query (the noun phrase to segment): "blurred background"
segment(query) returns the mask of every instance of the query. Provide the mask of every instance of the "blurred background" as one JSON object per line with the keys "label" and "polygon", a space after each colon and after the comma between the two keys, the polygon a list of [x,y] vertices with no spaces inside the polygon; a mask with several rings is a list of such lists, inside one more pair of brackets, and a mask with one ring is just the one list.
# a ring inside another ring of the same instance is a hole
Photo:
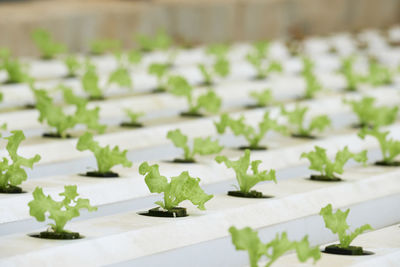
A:
{"label": "blurred background", "polygon": [[384,28],[400,22],[400,0],[141,0],[82,0],[78,1],[46,0],[24,0],[8,1],[0,0],[0,47],[7,47],[12,49],[14,56],[36,56],[38,52],[31,40],[31,31],[40,27],[50,31],[55,39],[66,44],[70,52],[88,52],[91,40],[105,38],[122,40],[123,47],[127,48],[135,46],[133,35],[138,33],[153,34],[159,29],[163,29],[179,43],[183,45],[193,45],[205,43],[238,41],[243,40],[256,40],[272,38],[300,38],[311,34],[324,35],[335,32],[346,31],[356,32],[366,28]]}

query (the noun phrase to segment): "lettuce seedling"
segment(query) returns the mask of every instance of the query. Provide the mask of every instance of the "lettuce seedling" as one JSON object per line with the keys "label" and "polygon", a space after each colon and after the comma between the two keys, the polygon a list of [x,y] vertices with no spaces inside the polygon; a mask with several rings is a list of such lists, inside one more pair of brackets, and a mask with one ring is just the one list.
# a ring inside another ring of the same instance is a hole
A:
{"label": "lettuce seedling", "polygon": [[238,229],[233,226],[228,229],[232,238],[232,242],[237,250],[247,250],[249,255],[250,267],[259,267],[258,262],[264,255],[269,259],[264,267],[269,267],[283,255],[290,251],[295,250],[298,258],[300,262],[305,262],[309,259],[312,258],[315,262],[320,259],[321,255],[318,247],[311,247],[308,240],[308,236],[306,236],[300,241],[289,241],[286,231],[280,234],[282,235],[277,234],[273,240],[265,244],[258,238],[258,233],[249,227],[246,227],[242,229]]}
{"label": "lettuce seedling", "polygon": [[[239,187],[239,192],[242,193],[241,196],[248,197],[263,197],[262,193],[251,189],[258,183],[264,181],[274,181],[276,184],[276,177],[275,170],[271,170],[268,172],[265,170],[260,172],[258,169],[261,160],[250,161],[250,150],[246,149],[243,156],[238,159],[239,160],[233,161],[229,160],[226,156],[216,156],[215,161],[219,164],[223,162],[227,168],[231,168],[235,171],[236,177]],[[251,165],[251,174],[247,173]],[[232,192],[228,192],[229,195],[235,195],[235,191],[233,194],[229,194]]]}
{"label": "lettuce seedling", "polygon": [[292,129],[292,136],[297,137],[312,137],[312,132],[316,131],[321,132],[327,127],[331,125],[331,121],[327,115],[320,115],[312,118],[308,126],[305,126],[305,115],[309,108],[307,107],[301,107],[297,104],[292,111],[289,111],[282,106],[281,107],[281,111],[282,115],[286,116],[290,125]]}
{"label": "lettuce seedling", "polygon": [[347,57],[343,59],[342,58],[342,63],[340,72],[342,73],[345,78],[347,82],[347,85],[346,90],[349,91],[356,91],[359,83],[363,81],[363,77],[355,72],[354,70],[354,66],[355,58],[353,57]]}
{"label": "lettuce seedling", "polygon": [[93,65],[89,65],[88,64],[87,69],[82,78],[82,86],[84,91],[88,94],[90,99],[95,100],[104,99],[102,90],[99,86],[99,78]]}
{"label": "lettuce seedling", "polygon": [[365,164],[367,160],[367,151],[365,150],[358,153],[353,153],[349,151],[347,146],[337,152],[334,161],[331,161],[328,157],[325,149],[319,146],[315,146],[315,151],[311,151],[307,153],[303,152],[300,158],[307,158],[310,162],[309,170],[314,170],[320,172],[320,175],[311,175],[311,180],[334,181],[340,181],[341,179],[335,176],[335,173],[342,174],[344,170],[342,169],[348,160],[353,159],[358,162]]}
{"label": "lettuce seedling", "polygon": [[168,180],[165,176],[161,176],[159,172],[159,164],[150,165],[146,162],[143,162],[139,167],[139,172],[141,175],[145,175],[145,182],[151,193],[164,193],[164,197],[163,201],[158,201],[154,203],[158,205],[163,209],[169,211],[174,211],[182,201],[188,200],[200,210],[205,210],[205,203],[211,199],[214,195],[207,195],[199,185],[200,179],[191,177],[187,171],[182,172],[179,176],[171,177],[170,182]]}
{"label": "lettuce seedling", "polygon": [[34,41],[41,54],[42,59],[52,59],[58,54],[62,53],[66,51],[66,49],[65,45],[55,42],[49,32],[43,29],[36,29],[32,34],[33,41]]}
{"label": "lettuce seedling", "polygon": [[116,146],[112,149],[110,149],[110,146],[102,147],[93,139],[93,135],[87,132],[79,138],[76,148],[80,151],[90,150],[94,155],[96,159],[97,165],[97,172],[88,172],[87,175],[90,176],[119,176],[111,171],[111,167],[118,165],[121,165],[125,167],[132,167],[132,162],[127,159],[126,155],[128,151],[126,150],[120,151],[118,146]]}
{"label": "lettuce seedling", "polygon": [[273,102],[273,98],[272,91],[269,89],[264,89],[264,90],[260,92],[258,91],[251,91],[249,95],[254,99],[255,99],[258,107],[265,107],[269,105]]}
{"label": "lettuce seedling", "polygon": [[319,82],[317,78],[313,73],[314,72],[303,72],[303,74],[302,74],[306,84],[305,90],[303,98],[306,99],[311,99],[315,97],[315,95],[317,92],[322,90],[322,86],[320,82]]}
{"label": "lettuce seedling", "polygon": [[166,76],[168,72],[168,65],[163,63],[152,63],[148,68],[148,73],[155,76],[157,79],[157,89],[154,91],[160,91],[162,92],[166,91],[166,87],[165,82]]}
{"label": "lettuce seedling", "polygon": [[120,125],[122,126],[131,127],[141,127],[144,125],[138,121],[140,117],[144,116],[144,113],[142,112],[135,112],[125,107],[124,112],[129,118],[129,122],[124,122]]}
{"label": "lettuce seedling", "polygon": [[81,64],[76,57],[72,55],[68,55],[64,60],[65,66],[67,67],[68,71],[67,77],[70,78],[76,77],[79,70],[81,66]]}
{"label": "lettuce seedling", "polygon": [[141,55],[140,51],[134,50],[132,50],[128,52],[127,57],[127,58],[129,62],[130,63],[134,65],[136,65],[140,63],[142,59],[142,53]]}
{"label": "lettuce seedling", "polygon": [[[25,136],[21,130],[11,131],[12,135],[3,139],[8,140],[6,148],[9,155],[9,160],[7,157],[3,157],[2,161],[0,161],[0,193],[19,193],[23,190],[17,186],[27,179],[27,175],[25,170],[23,167],[33,168],[33,164],[39,161],[41,157],[37,154],[31,158],[25,158],[17,154],[18,147],[23,140],[25,140]],[[9,161],[10,158],[12,162]]]}
{"label": "lettuce seedling", "polygon": [[8,49],[2,49],[0,52],[0,69],[4,69],[7,73],[8,78],[7,79],[5,83],[19,83],[28,82],[33,78],[30,78],[28,74],[26,69],[26,65],[22,64],[18,59],[13,59],[11,58],[11,54]]}
{"label": "lettuce seedling", "polygon": [[103,54],[107,52],[114,51],[120,49],[121,45],[121,41],[119,40],[107,39],[104,39],[100,40],[95,40],[90,43],[90,51],[92,54],[99,55]]}
{"label": "lettuce seedling", "polygon": [[[326,227],[331,230],[333,234],[338,234],[340,244],[335,245],[331,245],[325,248],[325,251],[328,252],[332,251],[333,252],[338,249],[344,249],[348,251],[346,254],[357,255],[362,255],[363,251],[362,247],[356,247],[350,246],[351,242],[359,235],[365,231],[374,229],[368,224],[366,224],[354,230],[354,232],[347,233],[349,226],[346,221],[348,215],[351,209],[348,209],[344,212],[338,209],[335,213],[333,213],[331,204],[329,204],[321,209],[320,214],[323,217]],[[342,252],[338,254],[343,254]]]}
{"label": "lettuce seedling", "polygon": [[58,194],[64,198],[60,201],[53,200],[50,195],[45,195],[42,188],[36,187],[33,193],[33,200],[28,203],[30,210],[30,215],[36,218],[37,221],[41,222],[45,221],[46,217],[53,220],[55,223],[50,223],[51,231],[41,232],[38,236],[42,238],[65,239],[75,239],[80,237],[79,233],[70,232],[64,229],[67,222],[80,215],[79,210],[84,209],[88,210],[89,212],[96,211],[97,207],[91,206],[88,199],[78,198],[77,187],[76,185],[68,185],[64,186],[64,191],[65,192]]}
{"label": "lettuce seedling", "polygon": [[221,134],[225,133],[227,128],[230,128],[235,136],[243,136],[247,140],[249,149],[265,149],[265,147],[259,146],[259,142],[263,139],[267,132],[272,130],[277,132],[286,133],[287,129],[285,126],[281,125],[275,120],[270,118],[269,112],[266,112],[263,117],[263,119],[258,125],[258,130],[251,126],[245,123],[245,119],[243,115],[238,119],[234,119],[230,117],[227,113],[222,114],[220,118],[220,122],[214,122],[218,133]]}
{"label": "lettuce seedling", "polygon": [[217,96],[215,92],[210,90],[207,92],[201,95],[196,99],[192,96],[193,92],[193,88],[187,81],[184,77],[180,76],[170,76],[167,83],[168,91],[173,94],[177,96],[182,96],[186,98],[189,107],[187,112],[182,113],[183,116],[203,116],[199,111],[203,110],[210,113],[216,113],[220,110],[221,104],[221,98]]}
{"label": "lettuce seedling", "polygon": [[252,45],[253,50],[256,52],[259,57],[263,58],[267,58],[270,46],[270,43],[267,41],[256,41],[258,42],[254,42]]}
{"label": "lettuce seedling", "polygon": [[368,76],[364,79],[369,83],[374,86],[386,85],[394,83],[393,82],[393,74],[389,68],[381,64],[374,60],[371,60],[369,64],[369,71]]}
{"label": "lettuce seedling", "polygon": [[126,67],[120,66],[110,74],[108,81],[109,84],[116,84],[119,86],[123,87],[132,88],[132,80],[129,71]]}
{"label": "lettuce seedling", "polygon": [[314,62],[311,58],[303,56],[302,59],[303,68],[301,74],[303,75],[309,73],[313,73],[315,66]]}
{"label": "lettuce seedling", "polygon": [[382,155],[382,160],[375,163],[378,165],[396,166],[400,166],[400,162],[394,160],[400,153],[400,141],[395,140],[389,137],[389,131],[381,131],[377,128],[369,129],[364,127],[358,134],[359,137],[363,139],[368,135],[375,137],[379,143]]}
{"label": "lettuce seedling", "polygon": [[168,49],[171,45],[172,44],[172,40],[170,36],[163,30],[158,30],[157,34],[152,38],[152,37],[142,34],[138,34],[135,38],[139,45],[141,51],[146,52],[150,52],[158,49],[160,50],[164,50]]}
{"label": "lettuce seedling", "polygon": [[358,125],[361,127],[378,127],[393,124],[397,117],[398,107],[388,107],[384,106],[378,107],[374,106],[375,100],[373,97],[363,97],[360,101],[352,100],[344,100],[343,102],[350,105],[353,111],[358,117]]}
{"label": "lettuce seedling", "polygon": [[213,56],[216,58],[226,58],[230,48],[229,45],[220,43],[221,44],[212,44],[208,46],[207,45],[206,51],[205,49],[206,54]]}
{"label": "lettuce seedling", "polygon": [[174,162],[186,162],[190,163],[195,162],[195,158],[194,158],[196,154],[203,155],[209,155],[219,153],[223,148],[223,146],[220,146],[217,140],[213,141],[211,137],[203,138],[198,137],[193,140],[193,145],[191,149],[188,143],[188,137],[182,133],[179,129],[175,129],[177,130],[172,130],[167,133],[167,138],[171,140],[176,147],[183,149],[184,153],[184,159],[175,159]]}
{"label": "lettuce seedling", "polygon": [[280,62],[272,60],[265,67],[265,58],[257,52],[255,52],[247,54],[246,59],[254,68],[256,71],[256,79],[264,79],[272,72],[282,72],[283,68]]}
{"label": "lettuce seedling", "polygon": [[215,61],[213,65],[208,67],[204,64],[199,64],[197,65],[203,77],[203,84],[206,85],[212,85],[214,80],[216,76],[221,77],[226,77],[230,72],[230,67],[229,62],[226,58],[220,57],[218,57]]}

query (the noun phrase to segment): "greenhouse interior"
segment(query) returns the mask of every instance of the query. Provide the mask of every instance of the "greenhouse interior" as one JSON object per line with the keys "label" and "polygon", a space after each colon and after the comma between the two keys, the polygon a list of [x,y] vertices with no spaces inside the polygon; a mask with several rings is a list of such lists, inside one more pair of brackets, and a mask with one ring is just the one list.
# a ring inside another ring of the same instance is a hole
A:
{"label": "greenhouse interior", "polygon": [[84,266],[197,267],[400,267],[400,0],[0,0],[0,215],[0,267]]}

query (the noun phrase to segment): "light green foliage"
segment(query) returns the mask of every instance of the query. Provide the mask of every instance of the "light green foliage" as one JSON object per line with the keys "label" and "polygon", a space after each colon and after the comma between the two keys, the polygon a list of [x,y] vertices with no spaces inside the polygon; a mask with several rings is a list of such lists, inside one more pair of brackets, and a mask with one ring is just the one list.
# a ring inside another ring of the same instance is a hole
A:
{"label": "light green foliage", "polygon": [[88,94],[90,98],[97,99],[99,99],[103,97],[103,93],[101,88],[99,86],[99,78],[96,72],[96,70],[94,66],[89,64],[82,78],[82,86],[84,91]]}
{"label": "light green foliage", "polygon": [[62,44],[53,41],[52,37],[49,32],[43,29],[36,29],[32,34],[32,38],[40,52],[43,59],[52,59],[58,54],[62,53],[66,51],[66,47]]}
{"label": "light green foliage", "polygon": [[142,59],[142,55],[140,51],[135,50],[131,50],[130,52],[129,50],[127,57],[128,55],[128,59],[129,63],[133,64],[136,65],[134,64],[138,64],[140,63]]}
{"label": "light green foliage", "polygon": [[375,137],[378,140],[382,154],[383,159],[381,160],[384,162],[389,164],[394,162],[394,160],[400,153],[400,141],[397,141],[391,138],[389,138],[389,131],[387,131],[383,132],[376,128],[371,129],[365,128],[363,128],[359,133],[358,135],[363,139],[368,135]]}
{"label": "light green foliage", "polygon": [[106,147],[101,147],[98,142],[93,139],[93,135],[87,132],[81,136],[78,141],[76,148],[80,151],[90,150],[94,155],[96,159],[98,171],[100,173],[105,173],[110,172],[111,168],[117,165],[121,165],[125,167],[132,167],[132,162],[128,160],[126,156],[128,150],[120,151],[118,146],[115,146],[112,150],[108,144]]}
{"label": "light green foliage", "polygon": [[153,63],[149,65],[148,69],[148,73],[155,76],[157,78],[158,88],[161,89],[165,89],[165,79],[166,75],[168,72],[168,65],[164,63]]}
{"label": "light green foliage", "polygon": [[250,52],[250,53],[246,55],[246,60],[253,66],[256,71],[256,78],[259,79],[264,79],[272,72],[282,72],[283,68],[280,62],[272,60],[268,62],[270,63],[265,62],[265,57],[260,54],[256,51],[257,52]]}
{"label": "light green foliage", "polygon": [[203,76],[204,84],[208,85],[212,84],[216,76],[221,77],[226,77],[230,72],[230,66],[229,61],[225,58],[221,57],[217,57],[215,61],[211,67],[207,66],[204,64],[198,64],[198,68]]}
{"label": "light green foliage", "polygon": [[199,114],[200,110],[204,110],[210,113],[217,113],[221,106],[221,100],[216,94],[216,93],[210,90],[205,93],[201,95],[196,99],[193,96],[193,88],[187,81],[184,77],[180,76],[170,76],[167,83],[168,91],[177,96],[182,96],[186,98],[188,103],[189,107],[188,113],[195,114]]}
{"label": "light green foliage", "polygon": [[295,250],[298,258],[300,262],[305,262],[309,259],[312,258],[315,262],[320,259],[321,255],[318,247],[310,247],[307,235],[300,241],[289,241],[285,231],[281,235],[277,234],[273,240],[265,244],[261,242],[256,231],[252,230],[250,227],[246,227],[240,230],[233,226],[228,229],[232,238],[232,242],[237,250],[247,250],[249,255],[250,267],[259,267],[258,262],[264,255],[269,259],[264,267],[269,267],[287,252]]}
{"label": "light green foliage", "polygon": [[207,195],[202,189],[199,184],[200,178],[192,178],[187,171],[182,172],[179,176],[171,177],[170,182],[168,180],[165,176],[161,176],[159,172],[159,167],[157,164],[153,165],[149,165],[147,162],[143,162],[139,167],[139,172],[141,175],[145,175],[145,181],[151,193],[164,193],[164,201],[158,201],[155,203],[166,210],[170,210],[178,206],[182,201],[187,200],[191,201],[193,205],[197,206],[198,209],[205,210],[204,204],[211,199],[214,195]]}
{"label": "light green foliage", "polygon": [[335,177],[334,173],[342,174],[344,170],[342,169],[348,160],[353,159],[358,162],[365,164],[367,160],[367,151],[365,150],[358,153],[353,153],[349,151],[347,146],[337,152],[334,161],[331,161],[328,157],[325,149],[319,146],[315,146],[315,151],[311,151],[307,153],[303,152],[300,158],[307,158],[310,162],[309,169],[314,170],[320,172],[322,176],[329,178],[334,179]]}
{"label": "light green foliage", "polygon": [[134,112],[131,110],[127,108],[124,109],[125,114],[129,117],[130,121],[130,123],[134,124],[138,123],[138,119],[143,116],[144,116],[144,113],[142,112]]}
{"label": "light green foliage", "polygon": [[132,86],[132,80],[129,71],[126,67],[120,66],[110,74],[108,82],[110,84],[114,84],[114,83],[122,87],[126,87],[131,88]]}
{"label": "light green foliage", "polygon": [[286,134],[287,130],[285,126],[281,125],[275,120],[270,118],[269,112],[266,112],[263,117],[263,119],[258,125],[258,130],[251,126],[246,124],[244,116],[242,116],[238,119],[232,119],[229,115],[225,113],[221,115],[220,122],[216,122],[214,123],[219,134],[225,133],[226,129],[229,127],[235,136],[242,136],[248,141],[250,148],[257,148],[260,142],[267,133],[267,132],[271,130]]}
{"label": "light green foliage", "polygon": [[206,49],[206,54],[211,55],[217,58],[226,58],[230,48],[229,45],[220,43],[221,44],[215,44],[209,45]]}
{"label": "light green foliage", "polygon": [[[6,189],[11,186],[16,186],[20,184],[27,179],[27,175],[25,169],[21,167],[33,168],[33,164],[39,161],[41,157],[37,154],[31,158],[25,158],[18,155],[17,152],[19,146],[22,141],[25,140],[25,136],[21,130],[11,131],[12,135],[5,138],[8,142],[6,148],[9,154],[9,158],[5,157],[0,162],[0,188]],[[5,125],[0,128],[4,129]],[[8,160],[11,159],[11,162]]]}
{"label": "light green foliage", "polygon": [[184,153],[184,160],[194,160],[194,156],[197,154],[202,155],[209,155],[219,153],[223,148],[223,146],[220,146],[217,140],[213,141],[211,137],[203,138],[198,137],[194,139],[192,150],[188,143],[188,137],[183,134],[179,129],[175,129],[177,130],[172,130],[167,133],[167,138],[171,140],[176,147],[183,149]]}
{"label": "light green foliage", "polygon": [[306,57],[303,57],[303,69],[301,73],[305,81],[306,85],[304,94],[304,98],[306,99],[310,99],[314,98],[314,97],[317,92],[322,90],[322,86],[319,82],[317,78],[314,73],[314,64],[312,60]]}
{"label": "light green foliage", "polygon": [[308,107],[301,107],[297,105],[292,111],[285,110],[284,106],[281,106],[281,113],[287,117],[289,123],[293,129],[293,134],[304,136],[311,136],[312,132],[315,131],[321,132],[332,123],[327,115],[320,115],[312,118],[308,126],[305,126],[305,116],[308,110]]}
{"label": "light green foliage", "polygon": [[164,50],[168,49],[171,45],[172,44],[172,40],[170,36],[163,30],[159,29],[154,37],[148,36],[143,34],[139,34],[136,36],[136,40],[138,43],[141,50],[145,52],[148,52],[156,50]]}
{"label": "light green foliage", "polygon": [[356,91],[357,89],[358,84],[363,81],[363,77],[359,74],[355,73],[354,68],[355,57],[350,56],[342,59],[342,63],[340,72],[343,74],[347,82],[347,85],[346,90],[349,91]]}
{"label": "light green foliage", "polygon": [[272,91],[269,89],[264,89],[263,91],[259,92],[258,91],[254,91],[250,92],[250,96],[254,99],[255,99],[258,106],[264,107],[269,105],[272,103],[273,99]]}
{"label": "light green foliage", "polygon": [[[244,155],[237,160],[233,161],[229,160],[226,156],[216,156],[215,160],[219,163],[224,162],[227,168],[232,168],[236,174],[236,178],[238,182],[240,191],[244,193],[249,193],[251,189],[258,183],[262,181],[274,181],[276,184],[276,179],[275,170],[270,170],[268,173],[266,170],[259,172],[258,167],[261,162],[260,160],[250,161],[250,150],[246,149]],[[248,169],[251,168],[252,173],[248,175]]]}
{"label": "light green foliage", "polygon": [[83,209],[87,209],[89,212],[97,210],[97,207],[91,206],[88,199],[78,198],[77,187],[76,185],[65,185],[64,188],[64,192],[59,194],[60,196],[65,197],[60,201],[56,201],[52,199],[50,195],[46,196],[43,192],[43,189],[39,187],[36,187],[33,193],[33,200],[28,203],[30,210],[30,215],[36,218],[37,221],[41,222],[45,221],[47,214],[48,218],[53,220],[55,224],[49,224],[54,232],[59,233],[67,232],[64,228],[67,222],[71,220],[76,217],[80,216],[79,210]]}
{"label": "light green foliage", "polygon": [[303,68],[301,73],[304,75],[304,74],[308,73],[312,73],[314,71],[315,65],[312,59],[308,57],[303,56],[302,59]]}
{"label": "light green foliage", "polygon": [[262,58],[266,58],[268,55],[270,44],[268,41],[257,41],[252,44],[252,46],[255,52]]}
{"label": "light green foliage", "polygon": [[349,104],[356,115],[357,115],[360,126],[378,127],[392,124],[396,119],[398,110],[397,106],[393,107],[389,107],[385,106],[378,107],[374,106],[375,100],[373,97],[363,97],[360,101],[352,100],[344,100],[344,103]]}
{"label": "light green foliage", "polygon": [[64,62],[68,70],[68,76],[71,77],[75,77],[81,66],[81,64],[76,57],[72,55],[68,55],[64,60]]}
{"label": "light green foliage", "polygon": [[7,73],[8,77],[6,82],[9,83],[20,83],[27,82],[31,79],[27,73],[26,68],[26,66],[21,63],[18,59],[15,59],[11,58],[11,54],[8,49],[4,48],[0,50],[0,69],[4,69]]}
{"label": "light green foliage", "polygon": [[371,60],[369,64],[369,72],[367,78],[366,76],[366,81],[370,83],[371,85],[376,86],[391,84],[393,81],[393,74],[389,68],[381,64],[374,60]]}
{"label": "light green foliage", "polygon": [[121,41],[120,40],[106,39],[102,39],[100,40],[95,40],[90,43],[90,52],[93,54],[101,55],[107,52],[114,51],[120,49],[121,45]]}
{"label": "light green foliage", "polygon": [[338,234],[339,238],[339,243],[340,241],[339,247],[344,248],[348,248],[353,240],[359,235],[368,230],[372,230],[372,228],[368,223],[358,228],[353,232],[347,233],[349,226],[346,221],[348,215],[351,209],[348,209],[344,212],[338,209],[335,213],[333,213],[331,204],[329,204],[320,210],[320,215],[323,217],[326,227],[331,230],[333,234]]}

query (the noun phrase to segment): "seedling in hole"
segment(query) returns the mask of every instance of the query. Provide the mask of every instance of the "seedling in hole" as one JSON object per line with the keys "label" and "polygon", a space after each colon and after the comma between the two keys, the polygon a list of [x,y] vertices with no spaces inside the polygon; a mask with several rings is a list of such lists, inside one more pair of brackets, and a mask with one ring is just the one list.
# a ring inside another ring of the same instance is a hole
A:
{"label": "seedling in hole", "polygon": [[196,154],[203,155],[209,155],[219,153],[223,148],[223,146],[220,146],[217,140],[215,141],[211,140],[211,137],[203,138],[198,137],[193,140],[193,145],[191,149],[188,143],[188,137],[182,133],[179,129],[175,129],[177,130],[172,130],[167,133],[167,138],[171,140],[176,147],[183,149],[184,153],[183,159],[175,159],[175,162],[186,162],[190,163],[195,162],[195,158],[194,158]]}
{"label": "seedling in hole", "polygon": [[33,79],[28,75],[26,68],[26,65],[22,64],[18,59],[12,59],[10,53],[8,49],[2,49],[0,53],[0,69],[2,69],[6,71],[8,76],[6,82],[4,83],[21,83],[28,82]]}
{"label": "seedling in hole", "polygon": [[120,151],[118,146],[115,146],[112,150],[108,144],[106,147],[101,147],[98,142],[93,139],[93,135],[87,132],[79,138],[76,148],[80,151],[90,150],[94,155],[96,159],[97,165],[97,171],[93,172],[87,172],[86,174],[87,176],[108,177],[116,177],[119,175],[111,171],[112,166],[121,165],[125,167],[132,167],[132,162],[127,159],[126,155],[128,151],[126,150]]}
{"label": "seedling in hole", "polygon": [[304,75],[308,73],[313,73],[315,68],[315,66],[314,62],[311,58],[303,56],[302,59],[303,68],[301,74]]}
{"label": "seedling in hole", "polygon": [[90,43],[90,51],[92,54],[99,55],[103,54],[107,52],[111,52],[120,49],[121,45],[121,41],[117,40],[107,39],[104,39],[100,40],[95,40]]}
{"label": "seedling in hole", "polygon": [[213,56],[216,58],[226,58],[230,48],[229,45],[220,43],[221,44],[212,44],[207,47],[205,53],[206,51],[206,54]]}
{"label": "seedling in hole", "polygon": [[170,76],[168,80],[167,85],[168,91],[174,95],[178,96],[182,96],[186,98],[189,107],[187,111],[182,113],[183,116],[202,116],[201,111],[203,110],[210,113],[216,113],[220,110],[221,104],[221,98],[216,95],[216,93],[210,90],[196,98],[193,97],[193,87],[188,83],[186,79],[181,76]]}
{"label": "seedling in hole", "polygon": [[42,238],[61,239],[73,239],[80,238],[80,234],[75,232],[71,232],[64,229],[67,222],[80,215],[80,210],[85,209],[91,212],[97,210],[97,207],[91,206],[88,199],[78,198],[77,187],[76,185],[67,185],[63,187],[65,192],[58,194],[64,198],[60,201],[53,200],[50,195],[45,195],[42,188],[36,187],[33,193],[33,200],[28,203],[30,210],[30,215],[36,218],[37,221],[41,222],[45,221],[46,217],[53,220],[55,223],[49,223],[50,229],[45,232],[41,232],[38,237]]}
{"label": "seedling in hole", "polygon": [[304,137],[306,138],[313,137],[312,134],[315,131],[322,132],[327,126],[331,125],[331,121],[327,115],[320,115],[312,118],[308,126],[305,126],[305,116],[309,108],[307,107],[301,107],[297,104],[293,110],[289,111],[283,106],[281,106],[281,111],[282,115],[286,116],[290,125],[292,136],[297,137]]}
{"label": "seedling in hole", "polygon": [[132,88],[132,80],[128,69],[125,67],[121,65],[110,74],[108,81],[109,84],[116,84],[121,87]]}
{"label": "seedling in hole", "polygon": [[143,112],[135,112],[127,108],[124,109],[125,114],[129,117],[129,122],[125,122],[121,124],[121,126],[130,127],[141,127],[143,126],[142,123],[139,122],[139,118],[145,115],[144,114]]}
{"label": "seedling in hole", "polygon": [[[275,170],[271,170],[268,172],[265,170],[260,172],[258,168],[261,160],[250,161],[250,150],[246,149],[243,156],[238,159],[239,160],[233,161],[229,160],[226,156],[216,156],[215,160],[219,163],[225,163],[227,168],[231,168],[235,171],[237,180],[239,187],[239,192],[235,191],[229,191],[228,193],[229,195],[256,198],[263,197],[262,193],[251,189],[258,183],[262,181],[272,181],[277,182],[276,179]],[[251,166],[251,174],[248,173],[248,170]]]}
{"label": "seedling in hole", "polygon": [[140,63],[142,59],[142,55],[141,52],[140,52],[136,50],[132,50],[128,52],[127,57],[129,63],[133,65],[136,65]]}
{"label": "seedling in hole", "polygon": [[[163,193],[164,197],[163,201],[158,201],[154,203],[158,205],[164,210],[171,212],[177,212],[179,204],[187,199],[200,210],[205,210],[205,203],[211,199],[214,195],[207,195],[199,185],[200,179],[191,177],[187,171],[182,172],[179,176],[171,177],[170,182],[168,180],[165,176],[161,176],[159,172],[159,167],[157,164],[153,165],[149,165],[147,162],[143,162],[139,167],[139,172],[141,175],[145,175],[145,181],[151,193]],[[185,216],[186,212],[182,215]]]}
{"label": "seedling in hole", "polygon": [[358,228],[353,232],[347,233],[349,226],[346,221],[348,215],[351,209],[348,209],[344,212],[338,209],[335,213],[333,213],[331,204],[329,204],[320,210],[320,215],[323,217],[326,227],[331,230],[333,234],[338,234],[340,244],[330,245],[325,248],[325,252],[337,254],[358,255],[363,255],[363,247],[350,246],[351,242],[359,235],[365,231],[374,229],[368,224],[366,224]]}
{"label": "seedling in hole", "polygon": [[230,72],[230,67],[229,62],[226,58],[220,57],[218,58],[217,58],[212,66],[207,66],[204,64],[199,64],[197,65],[203,77],[203,84],[206,85],[212,85],[214,80],[216,76],[222,77],[226,77]]}
{"label": "seedling in hole", "polygon": [[263,117],[262,121],[258,125],[258,129],[246,124],[245,119],[243,115],[238,119],[234,119],[230,117],[227,113],[222,114],[220,118],[220,122],[214,122],[218,133],[221,134],[225,133],[227,128],[230,128],[235,136],[243,136],[247,140],[249,149],[265,149],[265,147],[259,146],[259,143],[269,131],[273,130],[279,132],[286,134],[287,130],[285,126],[281,125],[275,120],[270,118],[269,112],[266,112]]}
{"label": "seedling in hole", "polygon": [[281,63],[273,60],[267,63],[265,62],[265,58],[257,52],[255,52],[247,54],[246,59],[254,68],[256,71],[256,79],[265,79],[270,73],[275,72],[282,72],[283,70]]}
{"label": "seedling in hole", "polygon": [[76,57],[72,55],[68,55],[64,60],[64,62],[68,70],[68,72],[67,77],[69,78],[76,77],[77,75],[77,73],[81,67],[81,64]]}
{"label": "seedling in hole", "polygon": [[[27,175],[25,170],[23,167],[33,168],[33,164],[39,161],[41,157],[37,154],[31,158],[25,158],[17,154],[18,147],[23,140],[25,140],[25,136],[22,131],[18,130],[12,131],[12,135],[4,138],[8,141],[6,148],[10,157],[3,157],[2,161],[0,161],[0,193],[21,193],[22,189],[17,186],[27,179]],[[5,125],[1,126],[4,130]]]}
{"label": "seedling in hole", "polygon": [[343,74],[347,82],[347,85],[346,90],[349,91],[356,91],[359,83],[363,81],[363,77],[354,72],[354,67],[355,57],[347,57],[342,59],[342,64],[340,72]]}
{"label": "seedling in hole", "polygon": [[273,102],[273,98],[272,91],[269,89],[265,89],[262,91],[251,91],[249,95],[254,99],[255,99],[258,107],[265,107],[269,105]]}
{"label": "seedling in hole", "polygon": [[365,139],[365,137],[369,135],[375,137],[379,143],[382,155],[382,160],[375,163],[378,165],[395,166],[400,166],[400,162],[394,160],[400,153],[400,141],[395,140],[389,137],[389,131],[381,131],[377,128],[370,129],[364,128],[358,133],[360,138]]}
{"label": "seedling in hole", "polygon": [[378,127],[393,124],[397,117],[398,107],[396,106],[392,108],[385,106],[378,107],[374,106],[375,100],[373,97],[363,97],[360,101],[352,100],[343,100],[343,102],[350,105],[353,111],[358,117],[358,125],[361,127]]}
{"label": "seedling in hole", "polygon": [[52,59],[58,54],[62,53],[66,51],[66,47],[63,44],[55,42],[52,38],[51,34],[47,31],[43,29],[37,29],[32,33],[32,37],[35,44],[39,50],[43,59]]}
{"label": "seedling in hole", "polygon": [[307,153],[303,152],[300,158],[307,158],[310,162],[309,170],[314,170],[320,172],[320,175],[311,175],[311,180],[332,181],[340,181],[341,179],[335,176],[335,173],[340,174],[344,172],[343,168],[347,161],[351,159],[351,158],[358,162],[365,164],[367,160],[367,151],[365,150],[358,153],[353,153],[349,151],[347,146],[337,152],[334,161],[331,161],[328,157],[325,149],[319,146],[315,146],[315,151],[311,151]]}
{"label": "seedling in hole", "polygon": [[369,72],[367,78],[366,76],[366,81],[370,83],[370,84],[374,86],[387,85],[392,84],[393,80],[393,74],[389,68],[379,63],[375,60],[370,60],[369,67]]}
{"label": "seedling in hole", "polygon": [[269,52],[270,44],[268,41],[257,41],[252,44],[252,47],[255,53],[261,58],[265,58],[267,57]]}
{"label": "seedling in hole", "polygon": [[167,33],[163,30],[158,30],[157,34],[153,37],[148,36],[143,34],[138,34],[135,38],[139,45],[141,51],[146,52],[150,52],[156,50],[164,50],[168,49],[171,45],[172,41],[171,37],[167,35]]}
{"label": "seedling in hole", "polygon": [[242,229],[238,229],[233,226],[228,229],[232,238],[232,242],[237,250],[247,250],[251,267],[259,267],[258,263],[263,256],[267,257],[268,260],[265,267],[269,267],[287,252],[295,250],[298,258],[300,262],[305,262],[311,258],[316,262],[321,257],[319,247],[310,247],[307,235],[300,241],[290,241],[287,236],[287,232],[276,234],[276,238],[265,244],[258,238],[258,233],[249,227],[246,227]]}
{"label": "seedling in hole", "polygon": [[305,81],[306,85],[304,94],[303,98],[306,99],[310,99],[314,98],[316,93],[322,90],[322,86],[315,75],[314,76],[313,72],[303,72],[302,75]]}
{"label": "seedling in hole", "polygon": [[168,72],[168,65],[163,63],[152,63],[148,68],[148,73],[155,76],[157,79],[157,89],[154,91],[166,91],[166,87],[165,82],[166,76]]}
{"label": "seedling in hole", "polygon": [[87,66],[86,72],[84,74],[82,78],[82,86],[84,91],[88,94],[90,99],[93,100],[98,100],[103,99],[103,94],[102,90],[99,86],[99,78],[96,72],[95,66],[89,63]]}

